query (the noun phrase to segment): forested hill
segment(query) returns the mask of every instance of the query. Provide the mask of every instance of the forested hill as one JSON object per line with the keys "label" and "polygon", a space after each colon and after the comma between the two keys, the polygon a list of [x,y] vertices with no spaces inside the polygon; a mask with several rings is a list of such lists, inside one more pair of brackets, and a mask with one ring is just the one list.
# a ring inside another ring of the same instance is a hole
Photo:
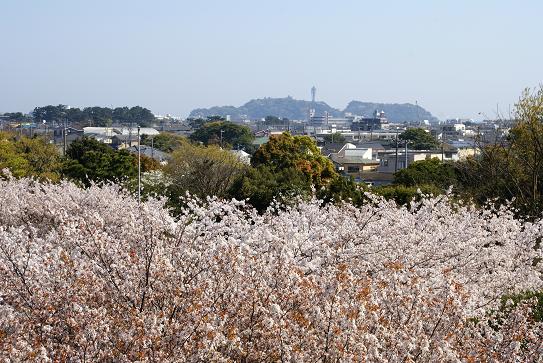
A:
{"label": "forested hill", "polygon": [[[259,119],[268,116],[273,116],[295,120],[306,119],[308,111],[311,106],[311,101],[297,100],[291,97],[285,98],[272,98],[254,99],[239,107],[229,106],[217,106],[209,108],[201,108],[193,110],[190,114],[190,117],[204,117],[216,115],[224,116],[229,115],[234,119]],[[371,116],[375,110],[384,111],[391,122],[401,122],[406,121],[425,120],[436,121],[437,119],[429,112],[420,106],[407,103],[403,104],[375,103],[355,101],[351,101],[343,111],[332,107],[324,102],[316,102],[314,106],[317,115],[322,115],[327,111],[332,117],[337,117],[343,115],[347,112],[363,116]]]}
{"label": "forested hill", "polygon": [[361,115],[370,116],[375,110],[384,111],[389,121],[394,122],[413,121],[428,120],[435,123],[438,119],[421,106],[408,103],[400,104],[380,103],[376,103],[355,101],[351,101],[347,106],[343,112],[349,112],[356,115]]}
{"label": "forested hill", "polygon": [[[190,117],[205,117],[215,115],[225,116],[230,114],[233,119],[239,119],[243,118],[256,119],[263,118],[267,116],[275,116],[281,118],[286,118],[294,120],[306,119],[308,112],[312,102],[303,100],[297,100],[291,97],[285,98],[272,98],[254,99],[239,107],[227,106],[196,109],[190,113]],[[334,116],[341,116],[341,111],[330,106],[324,102],[316,102],[314,107],[316,110],[317,114],[323,114],[327,111]]]}

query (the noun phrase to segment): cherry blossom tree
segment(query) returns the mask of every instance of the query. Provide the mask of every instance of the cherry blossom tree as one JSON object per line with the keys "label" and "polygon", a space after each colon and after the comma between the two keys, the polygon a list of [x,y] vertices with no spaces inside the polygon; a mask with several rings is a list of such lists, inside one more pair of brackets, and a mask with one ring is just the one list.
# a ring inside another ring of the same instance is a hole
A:
{"label": "cherry blossom tree", "polygon": [[263,215],[239,201],[187,199],[182,215],[173,219],[161,200],[150,199],[139,206],[136,199],[116,185],[93,186],[83,190],[71,183],[43,184],[31,179],[0,179],[0,356],[6,361],[105,361],[322,362],[376,362],[541,361],[543,354],[543,332],[541,324],[532,319],[530,300],[500,311],[503,295],[543,289],[541,257],[542,222],[521,222],[507,207],[478,209],[471,205],[454,203],[446,196],[426,198],[403,207],[368,194],[372,202],[358,208],[348,204],[325,206],[315,199],[287,207],[272,207]]}

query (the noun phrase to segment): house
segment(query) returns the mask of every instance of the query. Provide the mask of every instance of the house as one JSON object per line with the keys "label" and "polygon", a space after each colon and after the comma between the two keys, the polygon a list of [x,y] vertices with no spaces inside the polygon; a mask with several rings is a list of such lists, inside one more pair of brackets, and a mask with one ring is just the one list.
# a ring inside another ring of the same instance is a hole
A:
{"label": "house", "polygon": [[139,143],[137,136],[138,135],[129,135],[117,134],[112,137],[111,138],[111,146],[116,149],[121,149],[128,148],[133,146],[137,146]]}
{"label": "house", "polygon": [[457,140],[449,141],[448,144],[452,148],[456,149],[458,152],[458,160],[464,160],[468,157],[477,155],[480,151],[476,141],[472,140],[471,141]]}
{"label": "house", "polygon": [[428,160],[433,158],[437,158],[443,161],[458,161],[459,157],[458,150],[454,149],[450,150],[409,150],[405,151],[400,149],[396,154],[396,150],[387,150],[384,152],[380,153],[379,158],[380,163],[377,169],[379,172],[386,173],[393,173],[400,169],[405,168],[415,161]]}
{"label": "house", "polygon": [[371,148],[361,148],[351,143],[347,143],[336,153],[331,153],[329,157],[336,167],[338,171],[345,175],[348,175],[360,181],[362,172],[374,170],[379,166],[379,161],[374,159],[373,158],[373,153]]}
{"label": "house", "polygon": [[[138,133],[138,127],[125,127],[121,126],[119,127],[83,127],[83,133],[85,136],[92,137],[103,143],[109,144],[116,148],[123,148],[137,145]],[[147,127],[141,127],[138,134],[142,135],[155,136],[159,134],[159,133],[156,129]]]}
{"label": "house", "polygon": [[242,150],[230,150],[231,153],[237,157],[239,161],[247,165],[250,165],[251,157],[252,156],[248,153]]}

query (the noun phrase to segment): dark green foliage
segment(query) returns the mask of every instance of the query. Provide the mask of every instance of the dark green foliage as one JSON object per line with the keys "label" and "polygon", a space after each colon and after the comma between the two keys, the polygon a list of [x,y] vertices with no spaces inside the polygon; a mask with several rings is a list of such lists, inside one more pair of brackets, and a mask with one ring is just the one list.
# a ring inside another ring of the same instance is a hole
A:
{"label": "dark green foliage", "polygon": [[537,322],[543,322],[543,291],[528,291],[523,293],[513,295],[509,295],[502,297],[501,301],[501,305],[499,310],[502,312],[508,313],[514,309],[517,305],[523,302],[534,299],[536,303],[535,307],[532,310],[532,315],[533,319]]}
{"label": "dark green foliage", "polygon": [[147,109],[140,106],[134,106],[129,109],[128,113],[128,117],[123,119],[116,119],[114,114],[114,120],[119,122],[128,123],[130,122],[142,126],[150,126],[154,123],[155,118],[151,111]]}
{"label": "dark green foliage", "polygon": [[55,106],[49,105],[42,107],[36,107],[32,113],[35,122],[40,123],[44,120],[49,123],[54,122],[64,122],[80,124],[81,123],[99,127],[110,126],[113,122],[138,124],[142,126],[149,126],[154,122],[155,118],[151,111],[143,107],[137,106],[131,108],[125,107],[121,107],[113,109],[106,107],[87,107],[83,109],[75,108],[68,108],[64,105]]}
{"label": "dark green foliage", "polygon": [[394,200],[397,204],[402,205],[406,205],[410,203],[413,199],[417,200],[421,200],[421,193],[426,195],[430,194],[436,196],[444,193],[441,189],[433,185],[420,185],[416,187],[411,186],[411,187],[400,185],[390,185],[388,186],[374,187],[371,191],[376,194],[382,196],[386,199],[390,199]]}
{"label": "dark green foliage", "polygon": [[511,164],[508,159],[508,149],[498,146],[490,146],[484,148],[479,156],[475,157],[471,157],[455,164],[455,168],[458,182],[458,190],[467,198],[471,199],[481,206],[492,199],[497,200],[498,203],[503,203],[515,197],[520,186],[517,179],[521,174],[521,165],[517,164]]}
{"label": "dark green foliage", "polygon": [[212,116],[208,116],[206,119],[207,122],[221,122],[226,121],[226,118],[222,116],[218,115],[210,115]]}
{"label": "dark green foliage", "polygon": [[265,125],[274,126],[287,126],[288,128],[289,122],[290,122],[288,118],[282,118],[282,119],[275,116],[266,116],[264,122]]}
{"label": "dark green foliage", "polygon": [[409,147],[416,150],[427,150],[434,149],[438,148],[439,144],[437,140],[429,133],[423,129],[419,128],[413,128],[405,131],[399,135],[399,139],[401,140],[410,142]]}
{"label": "dark green foliage", "polygon": [[352,177],[347,177],[339,176],[333,179],[328,186],[317,191],[317,197],[327,203],[339,203],[343,201],[351,203],[356,206],[360,206],[364,204],[367,199],[364,194],[366,190],[364,185],[355,182]]}
{"label": "dark green foliage", "polygon": [[171,153],[172,152],[179,147],[180,147],[185,137],[180,136],[170,133],[163,132],[158,135],[154,136],[142,135],[142,145],[152,146],[157,149],[167,153]]}
{"label": "dark green foliage", "polygon": [[87,107],[82,110],[83,116],[84,121],[89,123],[89,125],[101,127],[105,127],[110,126],[113,122],[113,114],[112,109],[108,108],[95,106],[96,107]]}
{"label": "dark green foliage", "polygon": [[254,137],[251,131],[248,127],[225,121],[212,121],[205,124],[194,132],[190,137],[191,140],[201,142],[205,145],[219,145],[224,148],[229,147],[229,148],[240,149],[250,145]]}
{"label": "dark green foliage", "polygon": [[262,165],[266,165],[272,170],[278,172],[284,169],[294,168],[304,173],[317,189],[328,184],[333,179],[338,175],[331,161],[321,154],[314,141],[310,138],[306,136],[293,136],[288,133],[283,133],[272,137],[256,151],[251,160],[251,164],[255,167]]}
{"label": "dark green foliage", "polygon": [[93,139],[84,137],[71,143],[67,150],[66,156],[68,158],[63,165],[62,172],[64,176],[80,182],[84,185],[89,186],[91,181],[97,182],[108,181],[118,181],[136,177],[137,175],[137,164],[136,157],[125,150],[118,151],[114,150],[108,146]]}
{"label": "dark green foliage", "polygon": [[194,129],[197,129],[201,127],[209,121],[203,118],[192,118],[188,117],[186,121],[187,121],[190,127]]}
{"label": "dark green foliage", "polygon": [[205,118],[200,117],[196,118],[192,117],[187,118],[186,122],[187,121],[190,127],[194,129],[198,129],[205,125],[206,124],[212,122],[222,122],[227,120],[224,117],[215,115],[211,115],[213,116],[208,116]]}
{"label": "dark green foliage", "polygon": [[37,107],[33,110],[32,115],[36,123],[40,123],[44,120],[49,123],[55,121],[57,122],[65,120],[67,107],[66,105],[61,105],[55,106],[49,105],[42,107]]}
{"label": "dark green foliage", "polygon": [[338,176],[330,161],[321,155],[314,141],[308,137],[302,136],[293,136],[288,133],[284,133],[273,137],[256,151],[251,160],[252,166],[240,177],[234,183],[230,191],[231,196],[238,199],[248,199],[251,204],[260,211],[265,210],[275,198],[283,202],[287,202],[296,196],[306,197],[312,194],[312,186],[319,190],[327,185]]}
{"label": "dark green foliage", "polygon": [[274,170],[269,166],[261,165],[257,167],[248,169],[247,172],[236,180],[229,192],[230,196],[239,200],[244,199],[248,199],[249,203],[258,210],[262,212],[272,203],[274,199],[287,203],[291,199],[298,196],[302,197],[311,195],[311,184],[307,176],[300,171],[294,168],[286,168],[278,170]]}
{"label": "dark green foliage", "polygon": [[443,189],[446,189],[457,184],[456,172],[453,164],[449,163],[444,163],[437,158],[434,158],[429,160],[423,160],[414,162],[404,169],[400,170],[394,174],[394,183],[406,186],[433,185]]}
{"label": "dark green foliage", "polygon": [[8,121],[27,122],[32,121],[32,117],[28,115],[24,114],[20,112],[16,112],[12,113],[4,113],[3,115]]}
{"label": "dark green foliage", "polygon": [[240,107],[227,106],[221,107],[213,107],[206,109],[196,109],[191,112],[190,117],[204,117],[212,115],[230,115],[235,119],[240,119],[247,116],[250,119],[261,119],[270,115],[274,115],[280,118],[287,118],[293,120],[299,120],[306,119],[309,108],[314,108],[317,114],[321,115],[327,112],[333,116],[340,116],[341,112],[323,102],[317,102],[313,105],[310,101],[298,100],[288,97],[283,98],[271,98],[255,99],[248,102]]}
{"label": "dark green foliage", "polygon": [[344,136],[341,133],[337,132],[329,135],[325,135],[324,137],[324,141],[326,142],[333,143],[344,143],[346,140]]}
{"label": "dark green foliage", "polygon": [[288,133],[284,133],[273,137],[256,151],[251,160],[253,167],[236,180],[230,191],[231,196],[238,199],[248,199],[251,204],[260,211],[265,210],[274,199],[283,202],[287,202],[296,196],[304,198],[313,194],[313,186],[320,196],[327,202],[336,202],[344,198],[351,198],[355,204],[362,203],[362,194],[353,181],[344,179],[337,174],[331,162],[321,154],[313,140],[305,136],[293,136]]}
{"label": "dark green foliage", "polygon": [[438,121],[431,113],[419,105],[415,105],[408,103],[400,104],[380,103],[376,103],[355,101],[351,101],[343,112],[349,112],[356,115],[360,115],[369,117],[373,115],[375,111],[379,112],[384,111],[387,118],[390,122],[399,123],[409,121],[419,122],[423,120]]}
{"label": "dark green foliage", "polygon": [[204,117],[212,115],[230,115],[235,119],[239,119],[244,116],[250,119],[262,119],[269,115],[274,115],[280,118],[287,118],[291,120],[302,120],[307,119],[307,113],[310,108],[314,108],[317,115],[324,115],[326,111],[333,117],[338,117],[347,112],[357,115],[369,117],[376,111],[384,111],[389,121],[394,122],[417,121],[425,120],[438,121],[430,112],[419,106],[411,104],[395,104],[375,103],[355,101],[350,102],[346,108],[342,111],[332,107],[324,102],[314,102],[294,99],[291,97],[273,98],[254,99],[239,107],[227,106],[193,110],[190,115],[192,117]]}

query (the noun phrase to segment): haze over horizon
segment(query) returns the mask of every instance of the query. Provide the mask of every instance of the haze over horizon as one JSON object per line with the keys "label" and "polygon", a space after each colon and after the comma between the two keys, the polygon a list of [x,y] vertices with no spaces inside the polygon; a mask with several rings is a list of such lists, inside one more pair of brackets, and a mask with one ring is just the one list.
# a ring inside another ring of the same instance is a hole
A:
{"label": "haze over horizon", "polygon": [[140,105],[149,108],[156,114],[168,113],[185,117],[195,108],[228,105],[239,106],[254,98],[291,96],[297,99],[310,99],[310,86],[317,86],[317,99],[342,110],[351,100],[392,103],[417,103],[439,118],[493,116],[497,106],[503,114],[509,112],[525,87],[534,87],[543,81],[543,50],[540,46],[540,17],[543,12],[543,3],[535,0],[473,2],[465,0],[435,3],[429,0],[410,2],[395,0],[376,2],[346,0],[335,3],[323,1],[276,1],[258,2],[245,0],[192,2],[167,0],[155,2],[121,0],[113,2],[99,0],[87,3],[64,0],[39,1],[35,0],[22,1],[6,0],[0,6],[3,17],[0,27],[2,50],[0,58],[0,112],[29,111],[36,106],[61,103],[76,107]]}

